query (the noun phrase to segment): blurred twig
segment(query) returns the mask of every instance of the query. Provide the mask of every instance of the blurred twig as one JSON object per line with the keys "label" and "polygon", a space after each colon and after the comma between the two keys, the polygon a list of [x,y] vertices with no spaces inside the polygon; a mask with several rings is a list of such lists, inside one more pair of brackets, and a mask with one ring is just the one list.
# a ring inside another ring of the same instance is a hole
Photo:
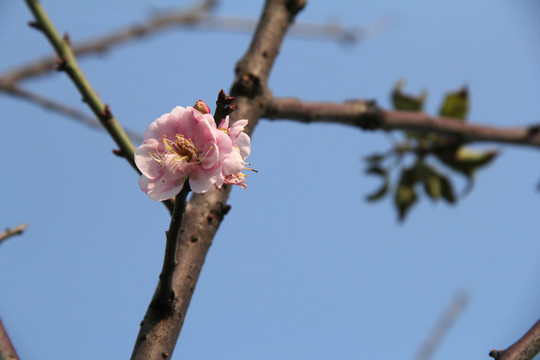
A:
{"label": "blurred twig", "polygon": [[[305,38],[317,40],[326,40],[348,45],[357,44],[375,36],[383,32],[391,26],[394,21],[393,17],[388,16],[379,19],[371,23],[364,26],[348,27],[336,22],[319,23],[301,22],[292,25],[288,34],[289,36],[294,37]],[[253,32],[257,23],[256,19],[236,16],[211,16],[189,26],[196,29],[207,30],[234,31],[248,33]]]}
{"label": "blurred twig", "polygon": [[20,360],[7,333],[5,329],[1,319],[0,320],[0,360]]}
{"label": "blurred twig", "polygon": [[[94,130],[104,131],[105,129],[102,125],[96,118],[74,108],[55,101],[15,85],[9,85],[3,84],[0,80],[0,89],[13,96],[30,102],[49,110],[68,117]],[[125,132],[131,140],[137,143],[141,143],[143,140],[142,134],[131,129],[125,128]]]}
{"label": "blurred twig", "polygon": [[21,235],[27,228],[27,224],[20,224],[15,227],[11,228],[7,228],[2,232],[0,234],[0,243],[2,243],[2,242],[10,237],[17,235]]}
{"label": "blurred twig", "polygon": [[[177,11],[172,13],[156,15],[150,18],[147,22],[140,24],[127,26],[98,37],[72,45],[72,52],[79,57],[85,55],[96,53],[103,53],[116,45],[126,42],[136,40],[173,26],[190,26],[200,21],[205,18],[210,10],[214,8],[217,3],[217,0],[203,0],[188,9]],[[54,69],[57,64],[58,57],[55,55],[50,55],[17,67],[6,72],[0,76],[4,84],[11,85],[28,78],[33,77],[47,73]]]}
{"label": "blurred twig", "polygon": [[442,341],[454,323],[461,314],[467,305],[470,297],[465,293],[461,292],[456,294],[443,313],[442,313],[434,327],[418,350],[414,360],[429,360],[439,347]]}
{"label": "blurred twig", "polygon": [[[253,32],[257,23],[256,19],[234,16],[211,16],[211,12],[219,1],[216,0],[204,0],[186,9],[164,13],[160,12],[150,17],[146,22],[127,26],[89,40],[72,45],[72,52],[80,58],[84,55],[104,53],[117,45],[149,36],[161,31],[176,27],[204,30],[219,31],[238,31],[248,33]],[[333,41],[345,44],[356,44],[381,33],[391,26],[394,21],[393,17],[387,16],[361,27],[346,27],[336,22],[320,23],[297,23],[291,27],[290,35],[299,37]],[[24,64],[0,74],[0,79],[4,84],[11,85],[25,79],[45,74],[54,69],[57,61],[57,56],[49,55],[26,64]]]}
{"label": "blurred twig", "polygon": [[526,334],[515,343],[505,350],[493,350],[488,354],[496,360],[533,360],[540,352],[540,321],[539,319]]}

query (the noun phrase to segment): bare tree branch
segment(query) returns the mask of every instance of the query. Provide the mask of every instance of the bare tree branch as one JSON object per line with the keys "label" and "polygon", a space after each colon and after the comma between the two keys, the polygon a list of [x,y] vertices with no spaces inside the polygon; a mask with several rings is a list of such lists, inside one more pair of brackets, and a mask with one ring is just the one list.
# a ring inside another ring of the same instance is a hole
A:
{"label": "bare tree branch", "polygon": [[0,360],[20,360],[7,333],[5,329],[1,319],[0,320]]}
{"label": "bare tree branch", "polygon": [[415,360],[429,360],[440,346],[442,341],[454,323],[461,314],[467,305],[469,300],[468,294],[461,292],[456,294],[439,318],[434,327],[419,349],[414,359]]}
{"label": "bare tree branch", "polygon": [[522,338],[505,350],[493,350],[488,354],[496,360],[533,360],[540,352],[540,319],[533,326]]}
{"label": "bare tree branch", "polygon": [[[180,235],[177,256],[178,265],[173,278],[174,302],[174,312],[168,317],[154,324],[143,321],[132,355],[132,360],[155,359],[167,359],[171,357],[183,323],[192,295],[209,248],[220,224],[229,207],[226,203],[231,187],[224,185],[221,191],[212,190],[204,194],[193,194],[186,210],[183,230]],[[268,93],[266,86],[269,74],[286,32],[296,15],[305,5],[304,0],[267,0],[258,27],[247,52],[239,62],[236,69],[236,77],[230,94],[237,98],[237,111],[231,116],[236,120],[240,118],[250,119],[246,133],[250,134],[262,114],[261,102]],[[156,319],[150,306],[144,319]]]}
{"label": "bare tree branch", "polygon": [[[208,16],[208,12],[214,8],[218,1],[216,0],[203,0],[189,8],[171,13],[155,16],[149,19],[146,23],[135,25],[131,25],[98,37],[73,45],[72,50],[75,55],[80,56],[96,53],[104,53],[114,46],[122,43],[139,39],[170,27],[182,25],[187,26],[193,25]],[[12,85],[22,80],[47,73],[54,69],[57,64],[58,56],[53,54],[34,61],[30,63],[19,66],[6,72],[0,76],[4,84]]]}
{"label": "bare tree branch", "polygon": [[343,103],[327,102],[308,102],[293,98],[273,98],[265,104],[266,111],[263,117],[272,120],[284,119],[298,121],[306,123],[319,122],[343,124],[368,129],[397,130],[413,130],[431,132],[455,137],[464,142],[495,142],[540,147],[540,134],[535,126],[529,126],[506,128],[454,121],[454,119],[434,117],[421,112],[387,111],[380,108],[373,102],[360,100],[348,101]]}
{"label": "bare tree branch", "polygon": [[28,225],[26,224],[20,224],[13,228],[7,228],[1,233],[0,234],[0,243],[1,243],[8,238],[16,235],[20,235],[27,229]]}
{"label": "bare tree branch", "polygon": [[[219,0],[202,0],[189,8],[165,13],[160,12],[150,18],[144,23],[126,26],[95,38],[74,44],[72,48],[74,54],[79,58],[85,55],[105,53],[115,46],[128,42],[133,41],[173,28],[185,28],[218,31],[236,31],[252,33],[257,23],[256,19],[234,16],[211,16],[211,12],[216,6]],[[360,43],[381,33],[391,26],[395,19],[388,16],[361,27],[346,27],[338,23],[300,23],[293,26],[289,34],[293,36],[316,39],[323,39],[348,44]],[[0,74],[0,81],[7,85],[12,85],[22,80],[46,74],[53,70],[57,63],[58,56],[54,55],[49,55],[19,66]]]}
{"label": "bare tree branch", "polygon": [[[362,27],[347,27],[335,22],[319,23],[300,22],[292,25],[287,36],[318,40],[327,40],[348,45],[357,44],[374,37],[385,31],[393,24],[394,20],[391,16],[386,16]],[[211,16],[193,24],[191,27],[195,29],[206,30],[212,30],[235,31],[246,33],[253,32],[257,23],[256,19],[236,16]]]}
{"label": "bare tree branch", "polygon": [[[105,131],[106,130],[96,118],[74,108],[55,101],[25,89],[19,86],[3,84],[0,78],[0,89],[13,96],[30,102],[46,109],[68,117],[75,121],[88,127],[93,130]],[[125,127],[125,132],[132,141],[139,143],[143,142],[143,135],[140,133]]]}

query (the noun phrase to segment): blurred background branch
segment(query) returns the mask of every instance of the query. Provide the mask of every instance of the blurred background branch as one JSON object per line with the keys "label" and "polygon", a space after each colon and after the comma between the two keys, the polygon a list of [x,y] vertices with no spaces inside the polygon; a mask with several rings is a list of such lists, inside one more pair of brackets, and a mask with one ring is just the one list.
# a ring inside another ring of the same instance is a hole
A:
{"label": "blurred background branch", "polygon": [[[94,54],[102,54],[118,45],[143,38],[173,28],[196,29],[201,30],[242,32],[248,34],[253,32],[257,23],[257,19],[234,16],[215,16],[211,14],[218,4],[218,0],[203,0],[186,9],[170,11],[157,11],[144,23],[129,25],[100,36],[72,45],[72,52],[79,57]],[[293,25],[289,34],[293,36],[318,40],[326,40],[348,45],[357,44],[375,36],[387,30],[395,21],[391,15],[372,22],[365,26],[347,27],[336,22],[318,23],[300,23]],[[58,60],[57,55],[49,55],[19,66],[0,74],[0,82],[6,85],[12,85],[23,80],[43,75],[53,70]]]}
{"label": "blurred background branch", "polygon": [[[0,81],[0,90],[12,96],[29,102],[42,107],[43,108],[67,117],[93,130],[105,131],[105,129],[95,116],[80,111],[75,108],[53,100],[49,98],[25,89],[18,85],[12,84],[5,84]],[[143,139],[143,134],[128,128],[124,128],[124,130],[130,139],[135,143],[141,143]]]}
{"label": "blurred background branch", "polygon": [[443,340],[455,322],[463,312],[469,301],[469,295],[464,292],[458,292],[453,298],[439,318],[428,336],[418,350],[414,360],[428,360],[432,358],[434,353],[440,346]]}
{"label": "blurred background branch", "polygon": [[20,224],[15,227],[11,228],[7,228],[1,233],[0,234],[0,243],[13,236],[17,235],[21,235],[27,228],[27,224]]}

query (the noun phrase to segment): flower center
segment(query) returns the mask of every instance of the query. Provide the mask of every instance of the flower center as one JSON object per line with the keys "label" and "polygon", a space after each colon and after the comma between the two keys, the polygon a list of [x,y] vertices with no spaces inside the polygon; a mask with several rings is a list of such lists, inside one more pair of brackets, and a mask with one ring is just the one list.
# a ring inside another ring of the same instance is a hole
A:
{"label": "flower center", "polygon": [[174,141],[166,137],[166,135],[163,135],[162,142],[164,146],[164,150],[165,151],[161,152],[155,147],[156,152],[149,154],[155,161],[161,165],[165,162],[165,156],[169,154],[174,155],[173,161],[180,161],[184,160],[187,162],[198,161],[197,149],[194,145],[191,139],[187,139],[183,134],[176,134]]}

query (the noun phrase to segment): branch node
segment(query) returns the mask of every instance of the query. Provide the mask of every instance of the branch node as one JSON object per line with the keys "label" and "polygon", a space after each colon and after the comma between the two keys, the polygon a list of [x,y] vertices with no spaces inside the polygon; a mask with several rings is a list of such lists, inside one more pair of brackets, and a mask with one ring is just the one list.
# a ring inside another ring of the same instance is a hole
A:
{"label": "branch node", "polygon": [[61,57],[56,60],[56,65],[55,69],[58,71],[65,71],[67,67],[68,61],[66,56],[64,55],[61,56]]}
{"label": "branch node", "polygon": [[70,36],[68,32],[65,32],[63,36],[63,39],[66,44],[69,45],[71,44],[71,41]]}
{"label": "branch node", "polygon": [[115,155],[119,157],[125,158],[124,157],[126,156],[124,152],[120,149],[114,149],[113,148],[112,153]]}
{"label": "branch node", "polygon": [[306,3],[306,0],[288,0],[286,5],[287,9],[292,16],[294,16],[305,7]]}
{"label": "branch node", "polygon": [[376,100],[369,100],[365,102],[367,108],[365,112],[360,115],[357,120],[357,125],[364,130],[373,130],[380,129],[382,126],[384,118],[381,109],[377,105]]}
{"label": "branch node", "polygon": [[262,88],[260,78],[254,74],[249,72],[245,72],[238,77],[233,86],[232,93],[239,94],[251,98],[255,97],[257,95],[262,93]]}
{"label": "branch node", "polygon": [[533,125],[528,128],[528,136],[531,137],[535,136],[540,133],[540,124],[536,124],[538,125]]}
{"label": "branch node", "polygon": [[38,22],[34,21],[28,21],[28,26],[30,26],[32,28],[42,31],[42,27],[41,26]]}
{"label": "branch node", "polygon": [[5,231],[1,232],[0,235],[0,243],[8,238],[16,235],[20,235],[27,229],[28,225],[23,223],[13,228],[6,228]]}
{"label": "branch node", "polygon": [[502,356],[504,354],[504,350],[492,350],[489,352],[489,356],[495,359],[495,360],[499,360]]}
{"label": "branch node", "polygon": [[109,106],[108,104],[105,104],[104,108],[102,112],[100,112],[100,115],[103,119],[108,121],[108,120],[112,119],[113,116]]}

